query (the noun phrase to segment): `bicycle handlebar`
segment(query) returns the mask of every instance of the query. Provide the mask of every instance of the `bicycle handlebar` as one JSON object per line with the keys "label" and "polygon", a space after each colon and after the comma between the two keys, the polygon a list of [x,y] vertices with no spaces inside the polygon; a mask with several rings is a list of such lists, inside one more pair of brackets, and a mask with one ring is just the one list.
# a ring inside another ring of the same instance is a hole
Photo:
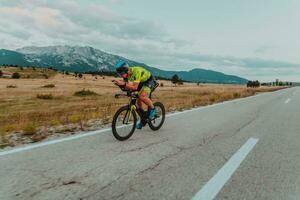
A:
{"label": "bicycle handlebar", "polygon": [[124,97],[132,97],[137,98],[138,97],[138,93],[137,95],[136,91],[127,91],[127,93],[126,94],[122,93],[119,93],[115,94],[115,98]]}
{"label": "bicycle handlebar", "polygon": [[120,96],[124,96],[137,98],[138,96],[137,92],[138,92],[137,90],[133,91],[125,89],[123,86],[117,85],[123,92],[126,92],[126,94],[122,93],[120,94],[115,94],[115,98],[119,98]]}

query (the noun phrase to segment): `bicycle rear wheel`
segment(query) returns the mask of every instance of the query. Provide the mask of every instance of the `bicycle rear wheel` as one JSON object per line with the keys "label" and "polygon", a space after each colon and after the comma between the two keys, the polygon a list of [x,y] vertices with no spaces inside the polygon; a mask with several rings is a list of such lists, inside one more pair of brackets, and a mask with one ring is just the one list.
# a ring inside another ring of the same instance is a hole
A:
{"label": "bicycle rear wheel", "polygon": [[165,120],[165,110],[164,105],[160,102],[156,102],[153,104],[156,110],[156,114],[154,120],[149,121],[149,123],[148,123],[150,128],[154,131],[155,131],[159,130],[162,126]]}
{"label": "bicycle rear wheel", "polygon": [[123,106],[116,112],[113,118],[112,125],[112,130],[114,137],[118,140],[123,141],[129,139],[132,135],[134,133],[137,121],[136,111],[131,111],[131,110],[129,106]]}

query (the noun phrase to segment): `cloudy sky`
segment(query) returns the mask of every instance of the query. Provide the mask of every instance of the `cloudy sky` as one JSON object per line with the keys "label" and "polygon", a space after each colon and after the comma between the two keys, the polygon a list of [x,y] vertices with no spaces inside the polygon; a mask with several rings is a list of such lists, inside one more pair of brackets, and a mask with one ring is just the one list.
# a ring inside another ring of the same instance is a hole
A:
{"label": "cloudy sky", "polygon": [[285,81],[300,81],[300,11],[300,0],[188,0],[184,1],[178,0],[64,0],[0,0],[0,48],[14,49],[26,46],[71,45],[88,45],[112,53],[116,54],[160,68],[170,70],[189,70],[193,68],[202,68],[215,70],[248,78],[263,81],[272,81],[276,78]]}

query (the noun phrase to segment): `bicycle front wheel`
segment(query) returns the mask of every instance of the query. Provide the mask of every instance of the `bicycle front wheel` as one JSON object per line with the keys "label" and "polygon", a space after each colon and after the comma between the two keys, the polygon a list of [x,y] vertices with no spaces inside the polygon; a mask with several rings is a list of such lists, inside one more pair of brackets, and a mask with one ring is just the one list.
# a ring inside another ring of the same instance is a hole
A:
{"label": "bicycle front wheel", "polygon": [[112,130],[114,137],[118,140],[123,141],[129,139],[132,135],[134,133],[137,121],[137,119],[136,112],[130,109],[130,106],[123,106],[116,112],[113,118],[112,125]]}

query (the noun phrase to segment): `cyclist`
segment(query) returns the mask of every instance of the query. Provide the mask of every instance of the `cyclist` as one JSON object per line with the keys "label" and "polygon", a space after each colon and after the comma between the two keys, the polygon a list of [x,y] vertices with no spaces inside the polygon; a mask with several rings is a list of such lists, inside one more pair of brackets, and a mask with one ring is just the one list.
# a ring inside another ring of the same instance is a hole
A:
{"label": "cyclist", "polygon": [[[155,118],[155,108],[150,98],[149,99],[149,95],[151,91],[154,87],[156,83],[155,79],[150,72],[142,67],[137,66],[129,67],[129,66],[125,61],[121,60],[116,63],[115,67],[118,75],[123,78],[123,81],[119,80],[113,80],[114,84],[123,87],[128,90],[133,91],[139,91],[138,94],[137,104],[138,108],[143,110],[142,105],[146,104],[150,109],[148,116],[150,120]],[[138,122],[136,126],[137,129],[142,129],[142,123]]]}

